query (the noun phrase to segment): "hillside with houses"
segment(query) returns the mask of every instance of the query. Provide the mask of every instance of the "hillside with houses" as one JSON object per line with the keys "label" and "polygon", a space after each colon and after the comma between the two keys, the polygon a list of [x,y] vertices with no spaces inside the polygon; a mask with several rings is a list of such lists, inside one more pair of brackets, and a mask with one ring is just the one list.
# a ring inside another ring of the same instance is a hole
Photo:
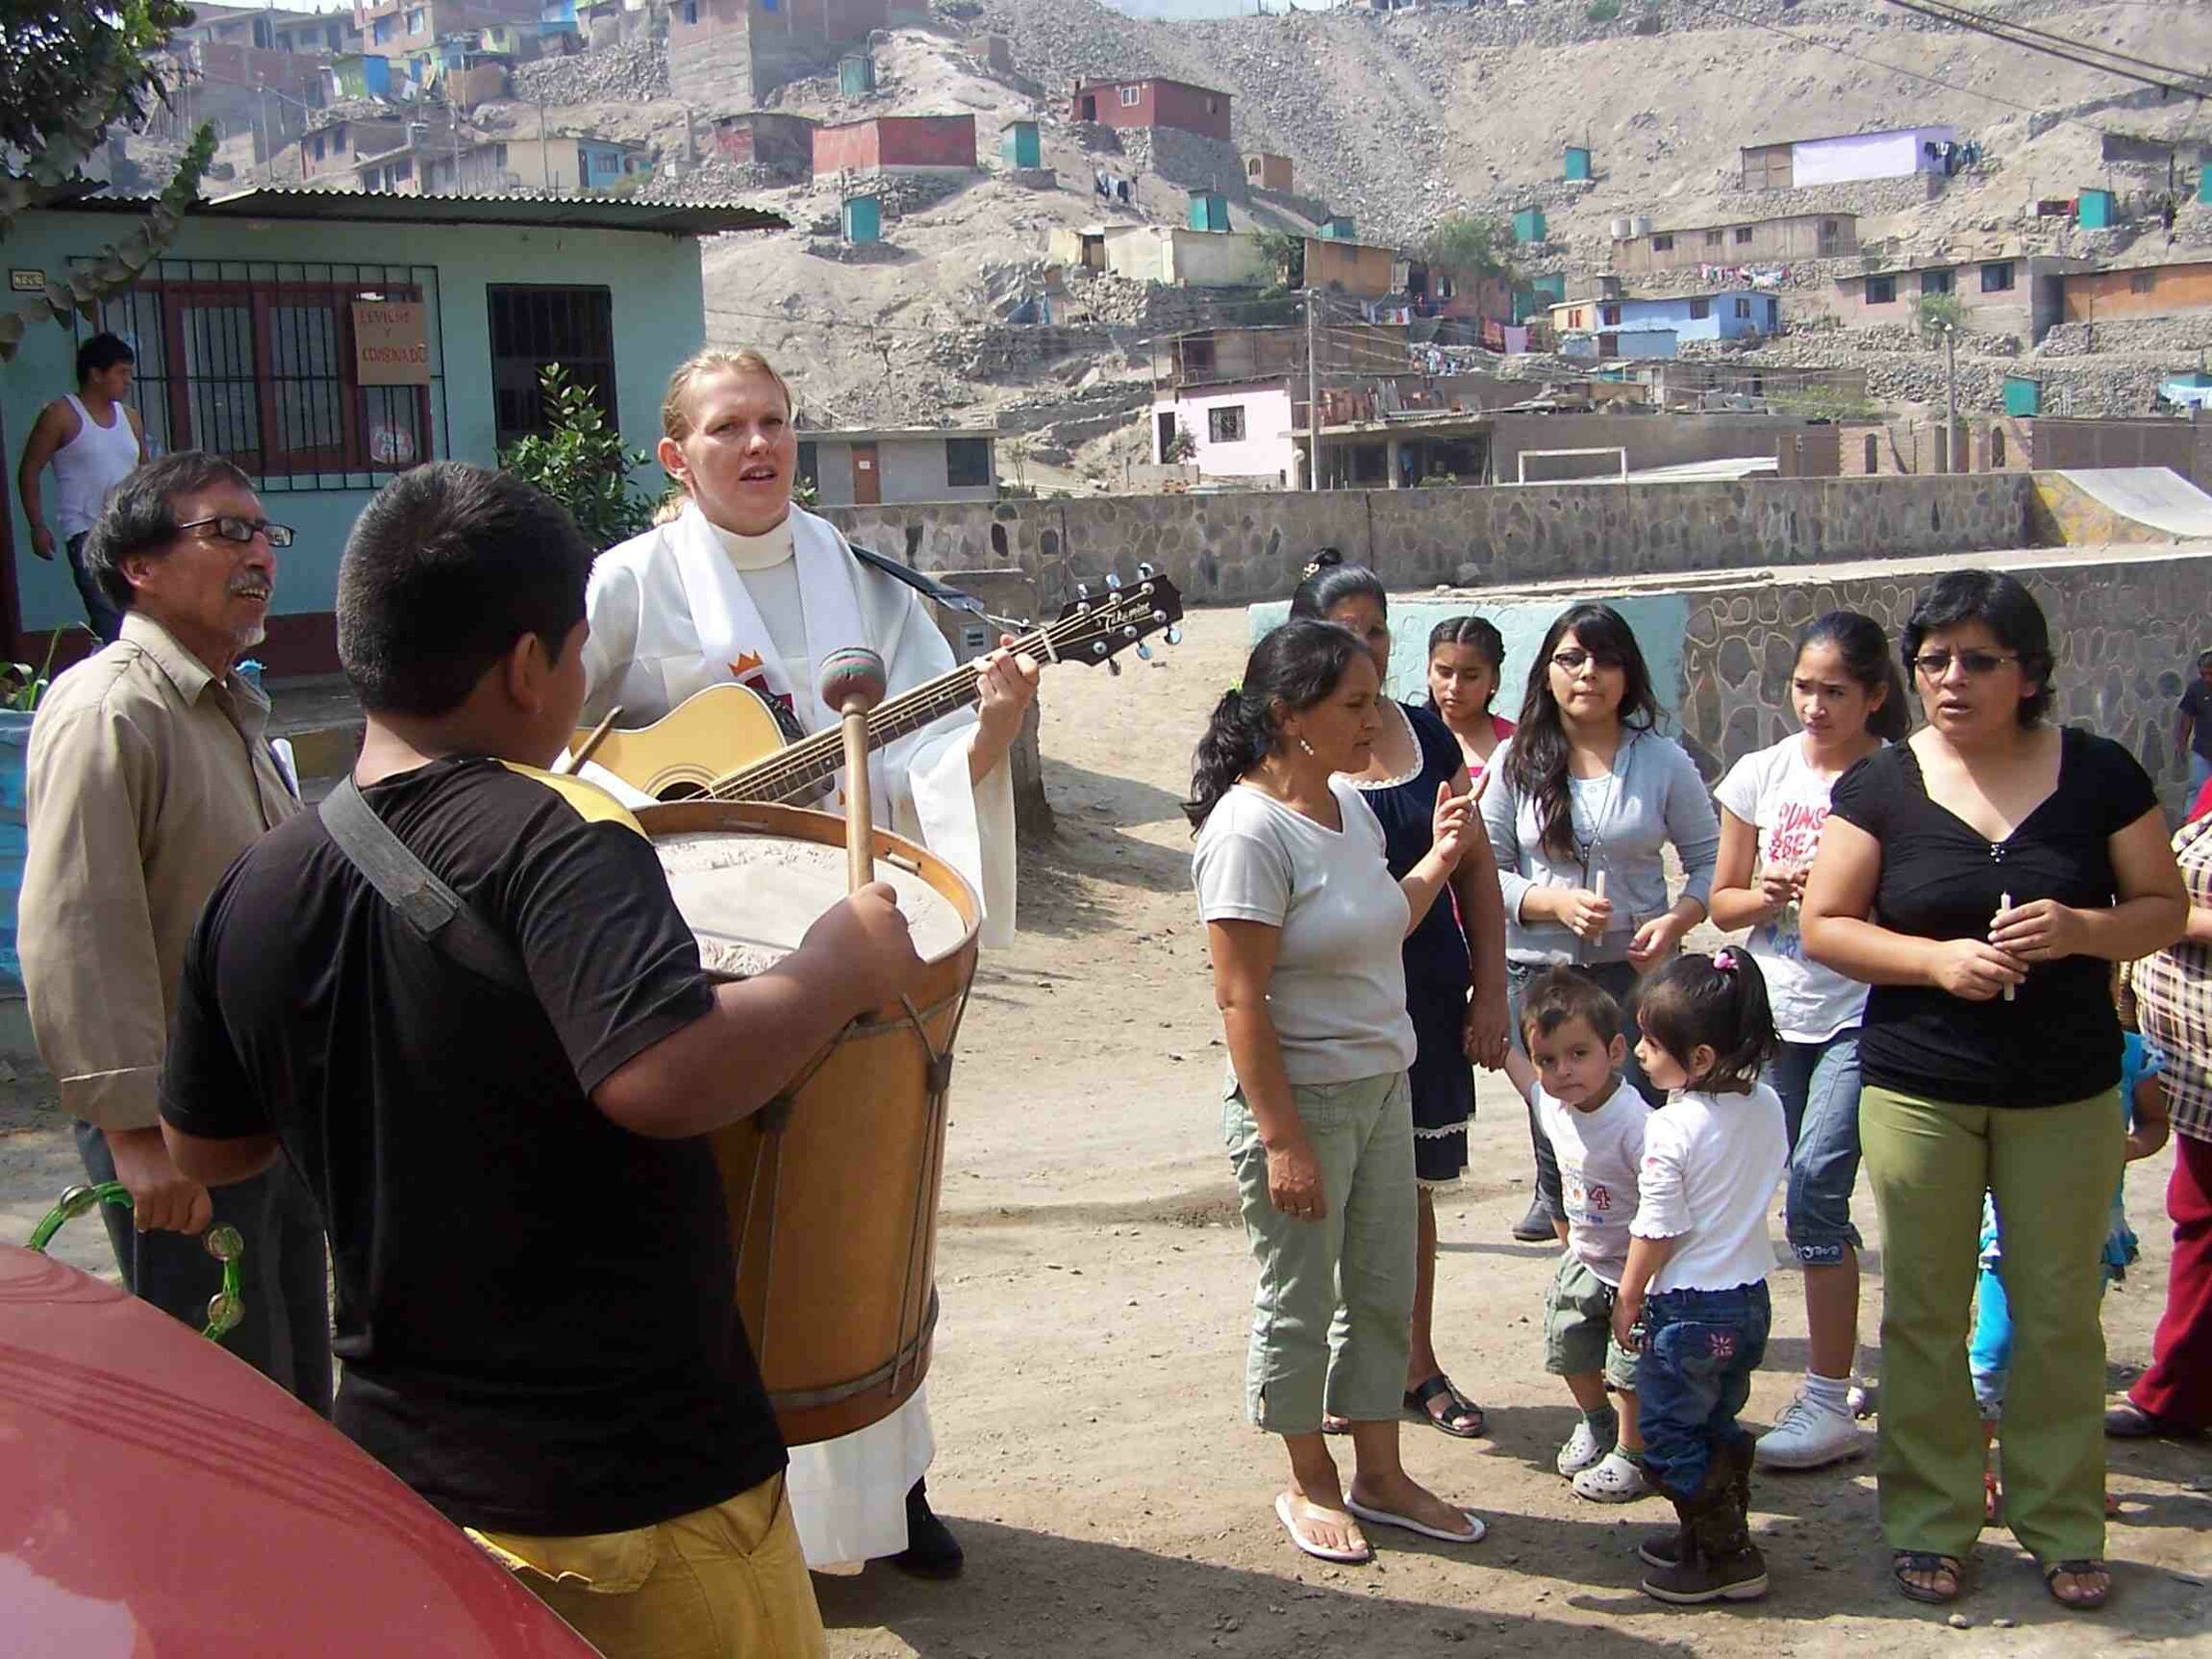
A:
{"label": "hillside with houses", "polygon": [[706,247],[711,338],[757,344],[797,369],[812,424],[878,438],[956,426],[996,438],[993,476],[1018,488],[1291,487],[1307,479],[1318,399],[1320,482],[1367,486],[1720,465],[1724,470],[1902,471],[2032,465],[2079,458],[2083,420],[2116,423],[2095,441],[2178,457],[2194,441],[2174,413],[2212,398],[2212,218],[2193,67],[2212,66],[2212,8],[2025,1],[1987,12],[2074,46],[2066,57],[1857,0],[1370,5],[1187,22],[1138,20],[1091,0],[945,0],[927,13],[861,0],[390,0],[323,14],[208,6],[177,47],[182,86],[166,122],[125,143],[118,177],[159,168],[162,142],[205,118],[220,126],[219,186],[441,194],[587,191],[742,202],[787,218],[788,232],[722,237]]}

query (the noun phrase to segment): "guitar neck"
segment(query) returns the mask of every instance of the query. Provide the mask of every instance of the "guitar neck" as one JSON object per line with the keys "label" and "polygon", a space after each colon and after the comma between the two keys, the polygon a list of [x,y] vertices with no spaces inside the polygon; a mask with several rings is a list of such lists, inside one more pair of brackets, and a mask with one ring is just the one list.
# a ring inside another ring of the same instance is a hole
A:
{"label": "guitar neck", "polygon": [[[776,804],[807,800],[820,792],[845,764],[842,728],[832,725],[716,782],[708,792],[714,798]],[[978,674],[974,665],[963,665],[884,703],[867,716],[866,727],[869,754],[979,700]],[[1016,651],[1032,649],[1042,639],[1041,633],[1017,641]]]}

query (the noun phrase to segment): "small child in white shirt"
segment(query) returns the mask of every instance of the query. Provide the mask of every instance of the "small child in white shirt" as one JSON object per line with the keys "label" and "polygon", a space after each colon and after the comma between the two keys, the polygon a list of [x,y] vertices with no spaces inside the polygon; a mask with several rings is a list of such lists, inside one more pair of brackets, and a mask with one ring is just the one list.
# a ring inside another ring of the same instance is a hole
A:
{"label": "small child in white shirt", "polygon": [[1638,1552],[1650,1567],[1642,1587],[1657,1599],[1681,1604],[1761,1597],[1768,1585],[1763,1559],[1749,1538],[1747,1513],[1754,1441],[1736,1420],[1765,1350],[1770,1325],[1768,1211],[1790,1156],[1782,1103],[1760,1075],[1777,1042],[1761,971],[1747,952],[1725,946],[1714,956],[1683,955],[1648,978],[1637,998],[1638,1057],[1652,1084],[1670,1094],[1647,1127],[1632,1242],[1615,1310],[1617,1336],[1640,1353],[1636,1375],[1646,1473],[1674,1504],[1681,1525],[1674,1538],[1646,1541]]}
{"label": "small child in white shirt", "polygon": [[1558,1453],[1555,1466],[1579,1496],[1598,1502],[1625,1502],[1647,1495],[1634,1393],[1636,1356],[1614,1338],[1612,1315],[1617,1289],[1627,1259],[1649,1102],[1621,1075],[1626,1052],[1620,1006],[1604,989],[1564,968],[1544,971],[1529,984],[1522,998],[1521,1023],[1527,1057],[1509,1046],[1505,1068],[1557,1156],[1565,1219],[1554,1223],[1566,1248],[1546,1299],[1546,1368],[1564,1378],[1583,1417]]}

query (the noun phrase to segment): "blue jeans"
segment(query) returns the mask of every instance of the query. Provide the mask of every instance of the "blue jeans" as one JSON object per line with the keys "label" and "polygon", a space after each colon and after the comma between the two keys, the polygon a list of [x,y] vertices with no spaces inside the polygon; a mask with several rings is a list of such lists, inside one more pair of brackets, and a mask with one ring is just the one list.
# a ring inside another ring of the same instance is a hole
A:
{"label": "blue jeans", "polygon": [[90,626],[103,644],[113,642],[119,636],[122,616],[86,563],[84,554],[89,532],[67,538],[64,549],[73,579],[86,608]]}
{"label": "blue jeans", "polygon": [[[281,1158],[268,1171],[250,1180],[210,1189],[214,1224],[229,1223],[239,1231],[244,1251],[239,1262],[243,1320],[221,1340],[224,1347],[327,1419],[331,1411],[333,1371],[324,1232],[318,1209],[308,1188],[287,1159]],[[198,1331],[205,1324],[208,1301],[220,1288],[221,1268],[204,1247],[204,1237],[164,1230],[138,1231],[129,1212],[105,1203],[99,1207],[127,1290]],[[113,1158],[101,1130],[80,1119],[75,1132],[83,1165],[94,1184],[115,1180]]]}
{"label": "blue jeans", "polygon": [[1771,1301],[1765,1281],[1722,1291],[1678,1290],[1648,1295],[1643,1315],[1649,1340],[1636,1366],[1640,1423],[1649,1472],[1675,1497],[1697,1495],[1717,1455],[1735,1442],[1750,1438],[1735,1420],[1749,1395],[1751,1377],[1763,1358],[1771,1322]]}
{"label": "blue jeans", "polygon": [[1850,1202],[1861,1161],[1858,1116],[1861,1082],[1857,1027],[1850,1027],[1819,1043],[1782,1042],[1771,1066],[1768,1078],[1783,1103],[1792,1153],[1787,1186],[1786,1231],[1790,1246],[1801,1266],[1831,1266],[1843,1263],[1846,1249],[1857,1249],[1862,1240],[1850,1218]]}
{"label": "blue jeans", "polygon": [[2187,804],[2193,805],[2197,795],[2212,776],[2212,758],[2197,753],[2193,748],[2188,755],[2189,798]]}
{"label": "blue jeans", "polygon": [[[1635,1055],[1635,1033],[1628,1006],[1641,978],[1633,965],[1624,962],[1570,967],[1571,971],[1605,990],[1621,1007],[1622,1033],[1628,1042],[1628,1053],[1621,1075],[1649,1101],[1654,1094]],[[1554,1151],[1538,1125],[1533,1106],[1527,1108],[1537,1173],[1537,1198],[1552,1221],[1565,1219],[1561,1179]],[[1510,1041],[1525,1057],[1527,1048],[1521,1034],[1521,1008],[1526,987],[1544,968],[1536,965],[1509,961],[1505,967],[1509,1004]]]}

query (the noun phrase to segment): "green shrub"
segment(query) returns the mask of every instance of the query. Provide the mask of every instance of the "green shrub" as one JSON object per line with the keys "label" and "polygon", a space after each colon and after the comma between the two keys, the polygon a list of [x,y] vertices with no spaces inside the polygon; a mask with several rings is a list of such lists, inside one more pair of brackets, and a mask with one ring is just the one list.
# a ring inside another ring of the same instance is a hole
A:
{"label": "green shrub", "polygon": [[1586,20],[1595,24],[1605,24],[1613,22],[1621,16],[1622,9],[1621,0],[1592,0],[1585,13]]}
{"label": "green shrub", "polygon": [[539,377],[551,430],[517,440],[500,458],[503,468],[564,505],[594,549],[604,549],[650,528],[659,498],[632,482],[632,469],[652,464],[649,452],[626,450],[619,432],[610,426],[589,389],[573,381],[558,363],[545,365]]}

